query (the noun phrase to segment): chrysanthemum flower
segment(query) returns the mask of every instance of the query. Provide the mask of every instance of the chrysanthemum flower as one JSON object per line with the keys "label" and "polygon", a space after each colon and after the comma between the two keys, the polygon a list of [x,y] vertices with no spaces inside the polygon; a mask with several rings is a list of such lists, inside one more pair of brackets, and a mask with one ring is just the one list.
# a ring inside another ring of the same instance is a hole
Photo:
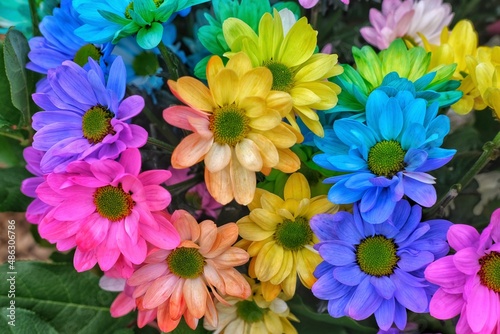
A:
{"label": "chrysanthemum flower", "polygon": [[448,106],[461,99],[462,93],[456,89],[461,83],[451,79],[455,70],[456,64],[441,65],[436,67],[430,66],[431,54],[427,52],[421,47],[408,48],[402,39],[397,39],[386,49],[377,54],[374,49],[369,46],[365,46],[360,49],[353,47],[352,51],[356,64],[355,69],[349,65],[344,65],[344,73],[331,79],[341,87],[343,93],[339,95],[338,105],[327,112],[353,112],[357,113],[364,112],[368,95],[382,84],[385,77],[392,72],[396,72],[400,78],[405,78],[415,84],[414,89],[422,94],[422,98],[426,98],[426,93],[430,92],[432,96],[439,94],[438,99],[440,107]]}
{"label": "chrysanthemum flower", "polygon": [[472,226],[457,224],[452,226],[448,232],[447,238],[451,247],[456,250],[455,254],[440,259],[429,265],[425,271],[425,278],[430,282],[436,284],[440,287],[430,301],[430,314],[437,319],[450,319],[460,314],[456,329],[457,334],[472,333],[498,333],[500,329],[500,208],[493,212],[489,226],[480,235]]}
{"label": "chrysanthemum flower", "polygon": [[423,278],[423,270],[433,261],[446,255],[449,249],[445,239],[451,223],[445,220],[432,220],[420,223],[422,209],[417,205],[411,207],[407,201],[401,200],[397,204],[393,214],[384,224],[373,225],[365,221],[360,214],[358,203],[354,204],[353,213],[343,212],[315,216],[311,222],[311,227],[321,241],[315,247],[324,260],[317,268],[314,274],[319,278],[312,288],[314,296],[328,301],[328,312],[333,318],[348,316],[356,320],[362,320],[374,314],[378,325],[382,330],[388,330],[394,322],[399,329],[404,330],[407,320],[406,309],[419,313],[428,312],[430,296],[436,289]]}
{"label": "chrysanthemum flower", "polygon": [[288,300],[294,296],[298,274],[303,285],[310,289],[316,280],[313,274],[314,269],[321,262],[321,258],[311,247],[318,242],[309,225],[310,219],[315,215],[321,213],[333,213],[338,210],[338,206],[331,203],[324,195],[311,198],[308,181],[301,173],[295,173],[290,176],[285,185],[284,192],[284,199],[267,191],[259,189],[253,201],[249,206],[250,214],[242,218],[237,222],[240,236],[247,241],[246,247],[252,259],[250,263],[250,276],[258,279],[263,282],[262,289],[264,298],[268,301],[273,300],[283,290],[285,296]]}
{"label": "chrysanthemum flower", "polygon": [[96,3],[94,0],[74,0],[74,7],[79,14],[81,20],[86,24],[76,29],[75,34],[85,40],[94,43],[116,42],[124,37],[137,34],[136,38],[139,45],[145,49],[151,49],[158,46],[162,38],[164,28],[162,24],[167,22],[175,12],[181,11],[189,7],[208,1],[209,0],[192,0],[188,1],[184,0],[135,0],[131,1],[127,0],[105,0]]}
{"label": "chrysanthemum flower", "polygon": [[246,277],[251,286],[252,294],[246,299],[230,297],[226,299],[227,303],[222,303],[219,301],[215,301],[215,307],[219,316],[219,321],[216,327],[212,325],[207,321],[204,321],[204,328],[216,334],[222,333],[229,334],[234,333],[257,334],[267,333],[274,334],[297,334],[297,331],[289,321],[299,321],[290,311],[289,307],[284,300],[278,297],[270,301],[266,301],[263,297],[261,284],[255,282],[255,280]]}
{"label": "chrysanthemum flower", "polygon": [[70,162],[77,160],[114,159],[127,148],[135,148],[143,146],[147,139],[147,133],[142,127],[132,124],[128,124],[130,119],[140,113],[144,106],[144,101],[141,96],[135,95],[122,100],[125,94],[126,82],[126,71],[121,57],[117,57],[112,64],[106,80],[102,70],[94,60],[90,59],[88,71],[73,62],[65,61],[63,65],[49,71],[47,79],[52,89],[46,93],[39,93],[33,94],[32,98],[44,111],[38,112],[33,115],[32,127],[37,131],[34,137],[33,147],[38,150],[46,152],[41,161],[41,169],[43,173],[62,172]]}
{"label": "chrysanthemum flower", "polygon": [[164,216],[154,213],[166,208],[171,199],[169,192],[159,185],[170,177],[170,172],[163,170],[152,170],[140,173],[141,157],[138,149],[128,149],[121,154],[119,161],[107,160],[98,160],[91,162],[77,161],[70,164],[66,173],[52,173],[48,175],[45,182],[38,186],[36,192],[40,199],[52,207],[37,227],[40,235],[52,243],[57,243],[58,251],[64,251],[76,247],[74,262],[75,268],[79,271],[90,270],[97,262],[103,272],[113,268],[121,254],[133,264],[141,264],[147,256],[147,242],[165,249],[173,249],[179,244],[179,234]]}
{"label": "chrysanthemum flower", "polygon": [[160,249],[150,252],[143,265],[127,280],[128,284],[136,288],[132,296],[137,299],[139,310],[150,310],[157,309],[157,319],[160,329],[165,332],[169,332],[176,328],[182,316],[188,325],[193,329],[197,328],[198,320],[204,316],[206,321],[212,326],[217,327],[218,323],[217,313],[214,306],[213,295],[219,300],[226,303],[220,295],[231,296],[246,299],[251,294],[250,286],[245,279],[234,267],[248,262],[248,253],[238,247],[232,247],[238,236],[238,229],[235,223],[228,223],[218,228],[213,221],[206,220],[198,224],[190,214],[183,210],[176,210],[171,217],[172,223],[179,233],[182,241],[174,250]]}
{"label": "chrysanthemum flower", "polygon": [[446,26],[442,31],[439,42],[435,44],[430,42],[423,36],[423,44],[425,49],[431,52],[431,56],[430,67],[457,64],[453,75],[453,79],[462,81],[458,89],[463,92],[462,98],[451,106],[454,111],[460,114],[464,114],[468,113],[473,109],[480,110],[486,107],[477,88],[474,84],[469,74],[466,60],[467,56],[477,56],[478,36],[472,23],[467,20],[460,20],[453,28],[451,33]]}
{"label": "chrysanthemum flower", "polygon": [[443,28],[448,26],[454,15],[451,11],[452,9],[449,3],[443,3],[442,0],[384,0],[382,3],[382,11],[372,8],[369,13],[370,22],[374,27],[364,27],[360,29],[361,34],[366,41],[375,46],[381,50],[385,49],[397,38],[401,37],[408,41],[413,45],[422,45],[422,41],[419,35],[423,35],[432,43],[437,43],[439,40],[439,36]]}
{"label": "chrysanthemum flower", "polygon": [[417,98],[409,91],[396,91],[377,89],[370,94],[366,107],[366,124],[346,117],[335,121],[332,130],[327,130],[324,138],[315,138],[316,146],[325,153],[314,156],[312,160],[322,167],[332,171],[346,172],[346,174],[327,178],[324,183],[335,183],[330,189],[328,195],[329,200],[338,204],[347,204],[359,201],[359,210],[366,221],[377,224],[387,220],[399,200],[405,195],[424,207],[431,207],[436,201],[436,192],[433,185],[435,178],[427,173],[444,165],[452,158],[456,150],[440,148],[444,137],[449,131],[450,126],[448,116],[438,114],[438,102],[426,107],[426,100]]}
{"label": "chrysanthemum flower", "polygon": [[238,203],[246,205],[252,201],[256,186],[256,171],[269,171],[272,167],[288,173],[296,171],[300,166],[300,159],[288,148],[295,144],[300,133],[281,120],[291,109],[291,97],[283,92],[271,91],[272,81],[272,73],[266,68],[253,68],[248,56],[242,53],[229,60],[225,68],[219,56],[212,57],[207,67],[208,87],[192,77],[182,77],[176,82],[170,80],[168,84],[174,95],[189,106],[175,106],[164,109],[163,117],[171,125],[194,132],[183,139],[173,152],[171,160],[173,168],[187,168],[203,160],[205,164],[205,180],[210,193],[220,204],[226,204],[234,198]]}
{"label": "chrysanthemum flower", "polygon": [[337,64],[338,56],[333,54],[314,53],[317,45],[317,32],[307,23],[307,18],[303,17],[289,27],[284,28],[280,14],[275,9],[274,17],[268,13],[264,14],[260,21],[258,35],[244,22],[236,18],[230,18],[223,22],[224,37],[232,52],[224,54],[230,58],[238,52],[242,51],[250,57],[253,67],[264,66],[270,70],[273,76],[272,89],[287,92],[293,99],[293,108],[286,116],[287,120],[299,131],[295,116],[299,116],[306,126],[319,136],[323,136],[323,130],[315,110],[325,110],[334,107],[337,102],[337,96],[340,92],[340,88],[335,84],[325,79],[341,74],[343,68]]}

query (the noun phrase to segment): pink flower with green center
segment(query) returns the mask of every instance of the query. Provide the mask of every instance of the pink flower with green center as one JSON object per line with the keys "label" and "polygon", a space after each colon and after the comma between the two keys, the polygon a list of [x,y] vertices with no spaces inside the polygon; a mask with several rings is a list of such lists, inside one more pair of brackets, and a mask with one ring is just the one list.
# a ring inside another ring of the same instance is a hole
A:
{"label": "pink flower with green center", "polygon": [[447,236],[449,245],[456,250],[455,254],[444,257],[429,265],[425,271],[425,278],[430,282],[440,286],[430,301],[430,314],[437,319],[450,319],[460,314],[456,329],[456,333],[500,333],[500,208],[493,212],[489,226],[480,234],[472,226],[456,224],[450,228]]}
{"label": "pink flower with green center", "polygon": [[165,249],[173,249],[180,243],[179,234],[160,211],[165,209],[172,199],[169,192],[160,185],[170,177],[171,173],[165,170],[151,170],[140,173],[141,157],[138,149],[128,149],[121,154],[120,160],[97,160],[92,162],[78,161],[69,164],[66,173],[53,173],[48,175],[45,182],[39,185],[36,191],[41,200],[52,207],[39,224],[39,234],[52,243],[56,243],[58,251],[65,251],[75,247],[74,266],[79,272],[91,269],[97,262],[101,270],[108,271],[116,265],[129,266],[141,264],[146,259],[148,244]]}

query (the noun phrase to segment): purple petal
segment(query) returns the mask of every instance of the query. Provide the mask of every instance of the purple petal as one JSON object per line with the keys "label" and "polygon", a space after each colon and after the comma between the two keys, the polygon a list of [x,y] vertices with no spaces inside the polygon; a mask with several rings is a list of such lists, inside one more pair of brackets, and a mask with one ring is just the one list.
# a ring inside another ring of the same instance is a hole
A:
{"label": "purple petal", "polygon": [[128,97],[121,102],[118,108],[116,118],[122,121],[125,121],[139,114],[143,110],[145,103],[143,97],[138,95],[134,95]]}
{"label": "purple petal", "polygon": [[383,300],[379,308],[375,312],[375,317],[377,324],[382,330],[387,331],[391,327],[394,320],[395,314],[395,302],[394,298],[389,298],[391,299]]}
{"label": "purple petal", "polygon": [[391,278],[387,276],[383,276],[379,277],[371,276],[370,278],[370,282],[374,287],[376,291],[380,296],[386,300],[391,299],[393,298],[396,288],[395,284],[392,282]]}
{"label": "purple petal", "polygon": [[314,296],[320,299],[326,300],[337,299],[343,297],[351,291],[351,287],[343,284],[334,279],[330,273],[329,273],[320,277],[314,284],[311,289]]}
{"label": "purple petal", "polygon": [[382,302],[383,298],[381,298],[374,288],[370,282],[370,278],[366,277],[358,286],[355,291],[350,301],[347,306],[347,315],[356,320],[361,320],[365,319],[374,313],[378,308]]}
{"label": "purple petal", "polygon": [[406,195],[413,200],[419,204],[425,207],[430,207],[435,204],[437,198],[436,193],[434,186],[427,184],[421,182],[411,178],[403,177],[403,182]]}
{"label": "purple petal", "polygon": [[426,266],[434,260],[434,254],[428,251],[420,251],[413,254],[407,251],[408,250],[404,250],[397,253],[400,258],[398,262],[398,267],[405,271],[409,272],[417,270]]}
{"label": "purple petal", "polygon": [[400,279],[400,271],[396,271],[394,277],[393,275],[393,280],[396,286],[396,290],[394,295],[397,301],[406,308],[414,312],[418,313],[422,313],[427,311],[429,301],[426,292],[424,288],[407,285]]}
{"label": "purple petal", "polygon": [[357,264],[351,264],[353,265],[348,265],[335,268],[333,271],[333,277],[341,283],[350,286],[355,286],[359,284],[366,275],[366,274],[362,272]]}
{"label": "purple petal", "polygon": [[326,261],[333,265],[340,266],[351,264],[356,261],[355,257],[354,248],[350,244],[340,241],[327,241],[329,242],[322,243],[318,250],[322,258]]}
{"label": "purple petal", "polygon": [[310,222],[310,226],[315,235],[322,241],[337,239],[336,230],[335,226],[340,220],[336,218],[334,214],[317,214],[311,218]]}

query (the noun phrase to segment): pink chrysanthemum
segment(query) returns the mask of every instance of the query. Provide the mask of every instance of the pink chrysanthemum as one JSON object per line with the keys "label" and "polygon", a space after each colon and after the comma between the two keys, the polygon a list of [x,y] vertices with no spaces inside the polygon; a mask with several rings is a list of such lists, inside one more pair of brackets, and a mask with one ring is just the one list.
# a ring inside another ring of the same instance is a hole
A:
{"label": "pink chrysanthemum", "polygon": [[480,234],[471,226],[458,224],[451,227],[447,235],[450,246],[456,250],[455,254],[440,259],[429,265],[425,271],[425,276],[428,281],[441,286],[430,300],[430,314],[437,319],[449,319],[461,314],[456,329],[457,333],[500,333],[500,208],[493,212],[489,226]]}
{"label": "pink chrysanthemum", "polygon": [[221,295],[226,295],[246,299],[251,293],[250,286],[243,276],[234,268],[247,262],[249,257],[247,252],[237,247],[232,247],[238,236],[238,226],[234,223],[228,223],[218,228],[213,221],[206,220],[198,224],[192,215],[183,210],[176,210],[172,216],[172,223],[179,233],[182,241],[178,247],[173,250],[160,249],[150,252],[143,265],[128,279],[127,283],[131,286],[136,288],[133,294],[139,310],[144,311],[157,309],[157,319],[159,328],[165,332],[169,332],[176,328],[182,316],[190,328],[195,329],[200,318],[205,317],[205,321],[216,327],[218,319],[213,300],[214,295],[220,302],[225,302]]}
{"label": "pink chrysanthemum", "polygon": [[36,191],[41,200],[52,207],[39,224],[39,232],[42,237],[57,245],[58,250],[63,251],[76,247],[73,266],[79,271],[90,270],[97,262],[103,271],[108,271],[114,266],[122,254],[124,260],[136,265],[143,262],[147,254],[147,241],[158,248],[171,249],[176,247],[180,240],[177,232],[166,218],[157,211],[164,210],[171,201],[169,192],[159,185],[167,180],[171,174],[165,170],[152,170],[140,173],[141,159],[139,150],[134,148],[125,150],[118,161],[110,160],[98,160],[91,162],[77,161],[68,165],[66,173],[53,173],[48,175],[45,182],[39,185]]}

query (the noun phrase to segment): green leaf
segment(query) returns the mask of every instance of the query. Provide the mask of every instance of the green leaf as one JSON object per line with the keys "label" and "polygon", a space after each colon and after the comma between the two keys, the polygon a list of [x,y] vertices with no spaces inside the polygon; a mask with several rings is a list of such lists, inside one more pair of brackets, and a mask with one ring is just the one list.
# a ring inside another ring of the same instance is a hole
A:
{"label": "green leaf", "polygon": [[32,176],[24,167],[12,167],[10,168],[0,169],[0,212],[12,211],[15,212],[25,212],[28,205],[33,199],[28,197],[21,193],[20,188],[21,183],[23,180]]}
{"label": "green leaf", "polygon": [[200,320],[196,329],[192,330],[186,323],[184,319],[183,317],[174,331],[168,333],[173,334],[206,334],[211,333],[203,327],[203,320]]}
{"label": "green leaf", "polygon": [[[116,293],[101,290],[98,284],[100,278],[90,272],[77,273],[71,264],[56,264],[37,262],[31,262],[17,261],[15,265],[15,298],[9,299],[7,294],[0,295],[0,305],[9,305],[10,300],[15,300],[16,312],[18,308],[26,309],[32,312],[38,317],[45,320],[58,333],[75,333],[82,334],[87,333],[91,334],[98,333],[134,333],[128,326],[135,322],[135,313],[119,318],[111,318],[109,307],[116,296]],[[0,284],[0,291],[9,291],[9,282],[5,279],[1,279]],[[7,263],[0,267],[1,272],[9,272]],[[26,331],[22,333],[32,333],[32,331]]]}
{"label": "green leaf", "polygon": [[29,51],[29,46],[26,38],[19,30],[11,29],[7,32],[3,51],[6,75],[10,84],[11,92],[11,99],[13,106],[21,112],[20,126],[25,126],[30,124],[32,112],[31,92],[34,90],[35,74],[25,68],[27,61],[27,55]]}
{"label": "green leaf", "polygon": [[0,332],[6,334],[22,334],[26,333],[39,334],[59,334],[49,323],[42,319],[35,313],[26,309],[17,307],[15,304],[9,309],[8,307],[1,308],[0,328]]}
{"label": "green leaf", "polygon": [[10,86],[5,70],[5,66],[3,50],[4,49],[3,44],[0,44],[0,101],[2,101],[2,106],[0,109],[0,128],[4,127],[8,127],[18,124],[21,116],[18,110],[14,106],[11,101],[11,90]]}
{"label": "green leaf", "polygon": [[26,164],[23,157],[23,151],[24,147],[20,145],[20,142],[11,138],[6,137],[1,135],[0,131],[0,147],[2,148],[0,152],[0,168],[4,168],[18,166],[22,167]]}

